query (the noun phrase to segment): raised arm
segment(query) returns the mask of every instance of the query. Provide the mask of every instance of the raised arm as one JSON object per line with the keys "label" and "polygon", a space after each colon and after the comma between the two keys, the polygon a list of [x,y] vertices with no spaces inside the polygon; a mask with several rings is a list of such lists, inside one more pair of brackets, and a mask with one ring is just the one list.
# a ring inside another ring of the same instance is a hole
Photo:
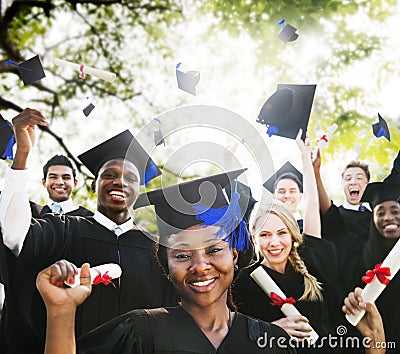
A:
{"label": "raised arm", "polygon": [[296,142],[300,151],[303,168],[303,189],[304,207],[303,230],[305,234],[316,237],[321,238],[321,227],[319,211],[319,202],[316,181],[314,175],[308,139],[304,143],[301,139],[302,130],[300,130],[296,138]]}
{"label": "raised arm", "polygon": [[75,326],[75,315],[77,306],[84,302],[91,292],[91,287],[89,266],[86,262],[82,267],[80,277],[80,285],[74,288],[65,287],[64,282],[74,278],[76,271],[76,267],[67,261],[63,260],[56,263],[38,274],[36,282],[37,287],[45,303],[47,311],[47,319],[46,342],[44,354],[72,354],[76,353]]}
{"label": "raised arm", "polygon": [[39,111],[27,108],[12,120],[16,142],[16,151],[13,163],[10,168],[7,168],[4,186],[0,201],[0,221],[4,243],[17,257],[22,249],[23,243],[31,221],[31,212],[28,198],[26,192],[26,182],[28,177],[27,166],[27,162],[29,154],[35,142],[35,125],[47,126],[46,119]]}
{"label": "raised arm", "polygon": [[313,162],[313,166],[315,178],[316,181],[319,200],[320,210],[322,215],[326,214],[326,213],[331,206],[332,203],[327,193],[323,184],[322,179],[320,174],[321,160],[320,150],[318,148],[316,156]]}

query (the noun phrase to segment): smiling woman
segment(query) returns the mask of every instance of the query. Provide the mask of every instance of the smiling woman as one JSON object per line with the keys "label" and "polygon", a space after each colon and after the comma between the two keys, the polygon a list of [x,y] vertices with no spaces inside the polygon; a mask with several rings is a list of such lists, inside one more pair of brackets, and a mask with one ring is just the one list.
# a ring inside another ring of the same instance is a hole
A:
{"label": "smiling woman", "polygon": [[[362,197],[361,201],[370,203],[373,213],[371,220],[370,234],[368,241],[362,244],[354,242],[348,246],[351,248],[347,255],[351,260],[351,264],[348,268],[346,280],[349,289],[359,286],[364,286],[362,278],[368,270],[373,269],[382,262],[392,249],[400,237],[400,183],[378,182],[368,184]],[[376,305],[382,317],[386,336],[386,343],[397,341],[400,337],[399,314],[399,308],[394,301],[400,297],[400,276],[398,272],[386,287],[384,291],[376,301]],[[388,348],[386,353],[398,353],[398,348]]]}
{"label": "smiling woman", "polygon": [[[117,318],[78,339],[78,352],[91,353],[162,353],[166,352],[181,353],[185,352],[206,353],[294,353],[294,349],[278,347],[277,341],[270,341],[269,345],[259,346],[260,338],[268,337],[281,338],[285,341],[289,339],[285,332],[277,326],[235,312],[229,301],[230,287],[239,270],[249,264],[252,258],[253,250],[246,231],[237,232],[241,225],[241,217],[234,213],[228,207],[222,188],[230,183],[230,179],[238,176],[244,170],[238,170],[184,183],[142,195],[137,205],[155,204],[160,232],[160,244],[157,254],[161,266],[181,298],[181,306],[177,307],[133,311]],[[62,289],[52,285],[74,274],[74,266],[63,260],[61,268],[57,264],[39,273],[37,284],[48,309],[48,325],[46,353],[75,353],[75,346],[73,329],[74,309],[90,294],[90,285],[85,277],[88,273],[88,264],[81,268],[81,285],[73,289]],[[200,202],[209,207],[205,213],[194,212]],[[210,220],[210,214],[219,215],[212,224],[203,220]],[[233,226],[227,220],[236,221]]]}

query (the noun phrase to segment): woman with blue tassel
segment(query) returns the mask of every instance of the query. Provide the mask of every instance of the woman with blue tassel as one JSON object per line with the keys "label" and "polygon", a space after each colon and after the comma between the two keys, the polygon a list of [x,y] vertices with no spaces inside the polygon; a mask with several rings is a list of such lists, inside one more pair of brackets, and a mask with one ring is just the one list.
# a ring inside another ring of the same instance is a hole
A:
{"label": "woman with blue tassel", "polygon": [[75,275],[76,267],[67,261],[60,261],[38,274],[37,286],[47,306],[47,331],[46,354],[91,353],[217,353],[221,354],[282,353],[296,353],[287,344],[290,337],[280,327],[246,316],[235,311],[230,302],[230,286],[241,270],[249,264],[253,256],[253,248],[241,216],[237,191],[233,194],[231,204],[227,204],[223,191],[224,187],[244,171],[238,170],[196,180],[150,192],[139,197],[136,207],[153,204],[156,210],[160,239],[157,256],[161,266],[181,298],[181,305],[177,307],[132,311],[116,318],[79,338],[75,345],[74,326],[75,310],[91,293],[89,265],[85,263],[81,270],[80,285],[74,288],[59,287],[55,286]]}

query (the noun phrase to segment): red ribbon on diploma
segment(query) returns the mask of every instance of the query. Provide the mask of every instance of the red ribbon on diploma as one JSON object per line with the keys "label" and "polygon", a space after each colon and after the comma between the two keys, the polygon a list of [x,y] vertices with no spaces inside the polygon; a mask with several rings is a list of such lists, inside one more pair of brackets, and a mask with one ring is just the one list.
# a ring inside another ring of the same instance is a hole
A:
{"label": "red ribbon on diploma", "polygon": [[375,275],[382,284],[387,285],[389,284],[390,280],[390,279],[386,277],[391,276],[391,272],[389,267],[385,267],[381,268],[382,263],[378,263],[373,270],[367,270],[366,275],[362,277],[362,281],[367,284],[371,283]]}
{"label": "red ribbon on diploma", "polygon": [[109,272],[107,271],[103,274],[105,275],[101,275],[101,273],[99,270],[95,269],[94,269],[98,274],[93,280],[93,284],[96,285],[102,283],[105,285],[109,285],[111,283],[115,288],[115,284],[111,281],[113,279],[107,273]]}
{"label": "red ribbon on diploma", "polygon": [[282,305],[286,304],[290,304],[294,305],[296,302],[296,301],[293,297],[289,297],[285,299],[284,299],[274,292],[271,292],[270,297],[272,301],[271,304],[273,306],[277,306],[282,307]]}
{"label": "red ribbon on diploma", "polygon": [[327,135],[324,134],[320,139],[319,141],[323,140],[327,143],[328,143],[328,139]]}
{"label": "red ribbon on diploma", "polygon": [[85,79],[84,66],[85,65],[81,64],[79,69],[81,74],[80,73],[80,78]]}

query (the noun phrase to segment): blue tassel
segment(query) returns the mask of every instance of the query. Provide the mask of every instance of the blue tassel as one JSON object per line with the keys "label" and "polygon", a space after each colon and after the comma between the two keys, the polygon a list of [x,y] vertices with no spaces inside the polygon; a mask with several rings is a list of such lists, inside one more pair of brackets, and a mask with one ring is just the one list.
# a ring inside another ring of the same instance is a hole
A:
{"label": "blue tassel", "polygon": [[5,63],[5,64],[10,65],[17,67],[21,69],[23,69],[27,71],[31,71],[31,72],[34,70],[26,68],[10,60],[7,60]]}
{"label": "blue tassel", "polygon": [[378,138],[383,136],[384,138],[386,135],[386,130],[382,127],[381,126],[377,134],[377,136]]}
{"label": "blue tassel", "polygon": [[146,186],[148,185],[151,180],[157,176],[157,167],[153,161],[151,160],[149,160],[149,165],[145,172],[143,180],[143,184]]}
{"label": "blue tassel", "polygon": [[220,238],[226,234],[222,241],[229,242],[231,249],[232,247],[240,251],[250,248],[250,242],[248,232],[244,222],[242,219],[242,213],[238,201],[240,197],[239,193],[236,191],[237,187],[235,187],[235,191],[232,196],[232,199],[230,204],[217,209],[209,208],[201,204],[197,204],[193,206],[197,219],[203,221],[202,226],[219,226],[220,228],[216,235],[217,238]]}
{"label": "blue tassel", "polygon": [[[3,159],[8,159],[12,161],[14,159],[13,156],[13,148],[15,141],[14,133],[13,132],[8,141],[3,154],[1,157]],[[1,129],[7,126],[11,127],[12,130],[12,125],[8,122],[7,122],[1,126],[0,129]]]}
{"label": "blue tassel", "polygon": [[267,134],[270,138],[273,135],[277,134],[279,132],[279,128],[276,126],[271,125],[269,126],[268,126],[267,130]]}

